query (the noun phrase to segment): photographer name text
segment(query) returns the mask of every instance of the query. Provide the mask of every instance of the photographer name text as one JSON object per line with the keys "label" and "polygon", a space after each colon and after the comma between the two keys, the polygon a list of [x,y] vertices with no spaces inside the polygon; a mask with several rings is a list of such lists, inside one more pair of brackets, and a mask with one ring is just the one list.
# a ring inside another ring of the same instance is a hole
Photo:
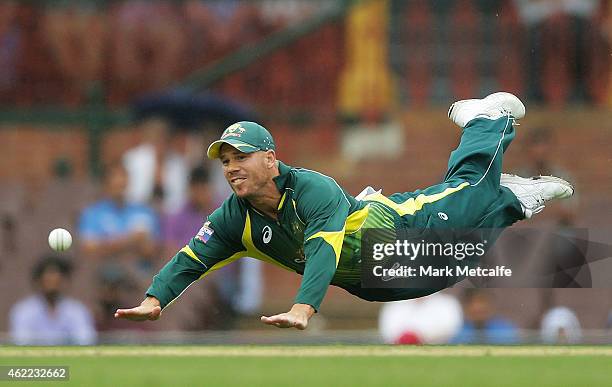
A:
{"label": "photographer name text", "polygon": [[397,265],[397,264],[390,268],[384,268],[381,266],[374,266],[371,271],[375,277],[380,277],[384,279],[419,277],[508,277],[512,276],[512,270],[504,266],[496,266],[488,268],[463,266],[447,266],[443,267],[423,266],[416,267]]}

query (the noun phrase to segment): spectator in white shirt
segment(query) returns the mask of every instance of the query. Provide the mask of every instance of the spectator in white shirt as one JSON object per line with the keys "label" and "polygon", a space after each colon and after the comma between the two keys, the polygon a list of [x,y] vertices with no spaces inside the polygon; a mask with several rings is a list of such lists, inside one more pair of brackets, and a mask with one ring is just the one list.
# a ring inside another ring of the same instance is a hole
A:
{"label": "spectator in white shirt", "polygon": [[189,168],[184,153],[184,138],[172,132],[171,124],[163,118],[156,116],[143,119],[140,125],[144,137],[142,143],[128,150],[123,156],[123,162],[128,174],[128,185],[126,191],[126,200],[131,203],[146,204],[150,205],[155,196],[161,196],[163,211],[167,213],[173,213],[180,209],[186,202],[189,173]]}
{"label": "spectator in white shirt", "polygon": [[97,336],[92,316],[86,306],[77,300],[69,297],[64,294],[72,269],[71,263],[64,259],[54,256],[44,257],[34,268],[32,275],[36,293],[16,303],[12,308],[9,315],[10,334],[13,342],[19,345],[90,345],[95,343]]}

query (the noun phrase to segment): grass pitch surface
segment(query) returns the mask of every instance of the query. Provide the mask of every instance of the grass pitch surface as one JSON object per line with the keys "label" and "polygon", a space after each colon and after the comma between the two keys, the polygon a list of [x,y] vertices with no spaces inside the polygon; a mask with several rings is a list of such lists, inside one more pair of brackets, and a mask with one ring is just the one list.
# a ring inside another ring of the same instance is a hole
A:
{"label": "grass pitch surface", "polygon": [[70,366],[70,380],[66,382],[22,382],[17,385],[100,386],[306,386],[310,387],[327,386],[575,386],[612,386],[612,347],[552,347],[530,346],[502,347],[446,347],[336,346],[105,346],[99,347],[0,347],[0,365],[23,366]]}

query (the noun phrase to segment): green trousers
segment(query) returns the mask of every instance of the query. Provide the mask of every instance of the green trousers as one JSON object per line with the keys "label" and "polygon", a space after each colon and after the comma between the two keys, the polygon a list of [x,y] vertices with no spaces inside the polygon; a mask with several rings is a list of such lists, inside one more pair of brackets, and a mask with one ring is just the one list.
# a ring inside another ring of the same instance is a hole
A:
{"label": "green trousers", "polygon": [[442,183],[414,192],[397,193],[390,196],[391,200],[400,203],[412,198],[423,206],[413,214],[403,216],[407,228],[504,228],[524,218],[521,206],[514,194],[509,189],[500,186],[500,176],[502,171],[503,155],[514,138],[515,132],[510,116],[495,120],[484,119],[473,119],[463,130],[459,146],[451,153],[446,174]]}
{"label": "green trousers", "polygon": [[[451,228],[461,230],[486,229],[482,235],[488,240],[490,248],[503,229],[524,218],[523,212],[519,201],[509,189],[500,186],[500,175],[502,171],[503,155],[515,135],[512,118],[504,117],[496,120],[480,119],[472,120],[463,130],[459,146],[451,153],[446,174],[442,183],[418,191],[392,194],[389,198],[403,208],[412,208],[411,213],[402,216],[402,227],[408,229],[423,229],[425,235],[429,229]],[[435,281],[430,284],[425,283],[412,288],[377,288],[357,289],[355,294],[364,299],[372,301],[390,301],[415,298],[428,295],[453,285],[454,281],[444,284]]]}

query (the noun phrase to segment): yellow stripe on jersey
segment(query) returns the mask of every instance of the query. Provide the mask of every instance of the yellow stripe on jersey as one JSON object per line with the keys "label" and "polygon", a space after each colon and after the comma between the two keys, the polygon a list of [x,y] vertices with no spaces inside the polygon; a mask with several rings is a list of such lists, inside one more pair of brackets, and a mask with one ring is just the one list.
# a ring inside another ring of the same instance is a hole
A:
{"label": "yellow stripe on jersey", "polygon": [[186,254],[191,258],[206,267],[206,266],[196,255],[191,248],[187,245],[181,249],[180,252],[182,252]]}
{"label": "yellow stripe on jersey", "polygon": [[[239,258],[246,256],[245,251],[241,251],[224,260],[218,262],[208,269],[203,275],[199,277],[200,279],[204,277],[210,273],[223,267]],[[193,259],[206,267],[203,262],[199,259],[190,247],[187,245],[179,251],[186,254]]]}
{"label": "yellow stripe on jersey", "polygon": [[286,196],[286,191],[282,196],[279,204],[277,208],[277,210],[281,210],[285,200]]}
{"label": "yellow stripe on jersey", "polygon": [[247,211],[244,230],[243,229],[242,242],[245,247],[246,247],[247,251],[243,252],[243,256],[249,256],[260,260],[266,262],[276,265],[286,270],[294,272],[296,271],[286,266],[275,260],[261,251],[255,247],[252,237],[251,228],[251,224],[249,211]]}
{"label": "yellow stripe on jersey", "polygon": [[[239,258],[244,257],[243,252],[239,252],[227,259],[219,262],[214,265],[204,273],[196,280],[195,280],[190,284],[176,297],[166,304],[162,311],[171,305],[192,285],[197,281],[203,278],[209,274],[234,261]],[[191,258],[202,264],[206,267],[202,262],[195,254],[191,248],[187,245],[179,251],[187,254]]]}
{"label": "yellow stripe on jersey", "polygon": [[206,272],[199,277],[199,279],[201,279],[205,277],[209,274],[233,262],[238,259],[246,256],[245,252],[243,251],[237,253],[224,260],[220,261],[215,264]]}
{"label": "yellow stripe on jersey", "polygon": [[344,227],[342,230],[333,232],[321,231],[314,234],[306,240],[314,239],[320,237],[333,248],[335,255],[335,263],[337,268],[340,257],[341,250],[345,233]]}
{"label": "yellow stripe on jersey", "polygon": [[352,234],[360,230],[363,225],[367,219],[369,212],[370,205],[368,204],[362,209],[356,211],[349,215],[346,220],[345,225],[346,234]]}
{"label": "yellow stripe on jersey", "polygon": [[404,202],[400,203],[396,203],[380,193],[376,193],[366,196],[364,200],[379,202],[389,207],[395,211],[401,216],[408,215],[413,215],[418,211],[422,209],[423,205],[433,203],[446,197],[449,195],[459,191],[468,186],[469,186],[469,182],[465,182],[454,188],[450,187],[439,193],[430,195],[421,194],[414,198],[410,198]]}

